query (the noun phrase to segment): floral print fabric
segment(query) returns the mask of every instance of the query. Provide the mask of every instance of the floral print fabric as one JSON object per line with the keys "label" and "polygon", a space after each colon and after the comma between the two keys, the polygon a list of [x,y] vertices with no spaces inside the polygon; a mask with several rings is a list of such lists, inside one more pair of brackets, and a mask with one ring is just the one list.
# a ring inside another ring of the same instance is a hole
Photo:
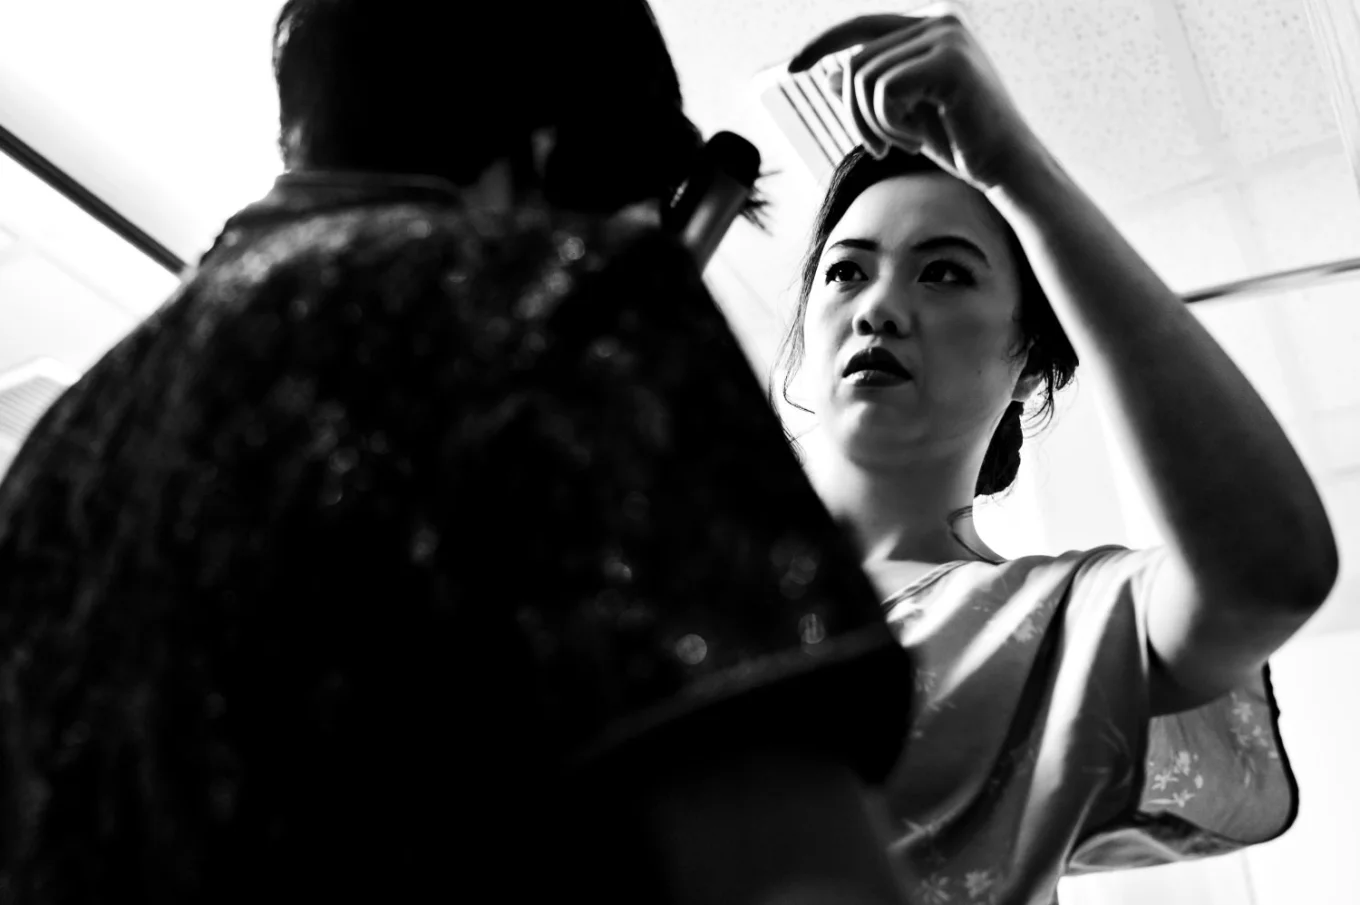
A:
{"label": "floral print fabric", "polygon": [[1287,829],[1295,814],[1296,788],[1280,743],[1267,672],[1259,681],[1190,712],[1151,718],[1143,614],[1150,580],[1166,552],[1108,547],[1056,557],[1029,557],[1001,564],[957,563],[942,566],[886,601],[886,611],[900,641],[917,660],[914,718],[905,754],[889,783],[889,802],[899,830],[894,850],[914,901],[928,905],[1048,905],[1063,874],[1144,866],[1228,852],[1275,837]]}

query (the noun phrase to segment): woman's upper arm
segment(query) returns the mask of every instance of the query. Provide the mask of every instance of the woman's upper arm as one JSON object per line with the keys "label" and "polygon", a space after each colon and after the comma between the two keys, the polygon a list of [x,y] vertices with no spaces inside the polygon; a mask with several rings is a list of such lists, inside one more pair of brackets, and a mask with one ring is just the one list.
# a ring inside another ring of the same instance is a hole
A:
{"label": "woman's upper arm", "polygon": [[1318,601],[1255,600],[1240,594],[1227,595],[1203,588],[1182,559],[1172,549],[1159,559],[1143,590],[1146,598],[1142,603],[1149,658],[1149,687],[1153,715],[1177,712],[1201,705],[1256,680],[1269,657],[1303,626],[1317,609]]}

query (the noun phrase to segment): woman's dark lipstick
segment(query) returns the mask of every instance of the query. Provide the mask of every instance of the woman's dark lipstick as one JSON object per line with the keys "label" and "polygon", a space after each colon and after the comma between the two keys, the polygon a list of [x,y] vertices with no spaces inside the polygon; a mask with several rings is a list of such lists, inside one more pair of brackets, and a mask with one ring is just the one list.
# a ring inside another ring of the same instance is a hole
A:
{"label": "woman's dark lipstick", "polygon": [[892,386],[907,382],[913,378],[910,373],[890,352],[879,346],[862,350],[851,357],[843,372],[842,378],[858,386]]}

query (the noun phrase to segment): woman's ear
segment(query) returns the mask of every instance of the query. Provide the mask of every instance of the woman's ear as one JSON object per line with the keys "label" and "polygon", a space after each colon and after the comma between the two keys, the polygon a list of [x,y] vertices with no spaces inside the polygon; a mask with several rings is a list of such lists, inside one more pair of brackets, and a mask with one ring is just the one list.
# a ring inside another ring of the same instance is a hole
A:
{"label": "woman's ear", "polygon": [[1031,341],[1026,353],[1025,364],[1018,377],[1012,395],[1012,401],[1027,402],[1042,385],[1044,378],[1044,368],[1039,364],[1040,356],[1036,354],[1036,345]]}

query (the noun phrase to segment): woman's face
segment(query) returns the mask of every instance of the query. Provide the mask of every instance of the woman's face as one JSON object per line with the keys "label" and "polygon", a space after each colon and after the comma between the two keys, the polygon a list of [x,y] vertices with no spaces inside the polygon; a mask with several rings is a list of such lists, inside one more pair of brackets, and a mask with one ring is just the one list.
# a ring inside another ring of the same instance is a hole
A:
{"label": "woman's face", "polygon": [[817,397],[814,406],[833,443],[853,460],[866,464],[902,464],[906,458],[980,456],[1006,407],[1015,398],[1025,398],[1033,385],[1017,386],[1023,364],[1018,326],[1019,277],[1000,216],[979,192],[947,175],[925,174],[889,178],[870,187],[855,200],[829,236],[808,301],[804,326],[806,361]]}

